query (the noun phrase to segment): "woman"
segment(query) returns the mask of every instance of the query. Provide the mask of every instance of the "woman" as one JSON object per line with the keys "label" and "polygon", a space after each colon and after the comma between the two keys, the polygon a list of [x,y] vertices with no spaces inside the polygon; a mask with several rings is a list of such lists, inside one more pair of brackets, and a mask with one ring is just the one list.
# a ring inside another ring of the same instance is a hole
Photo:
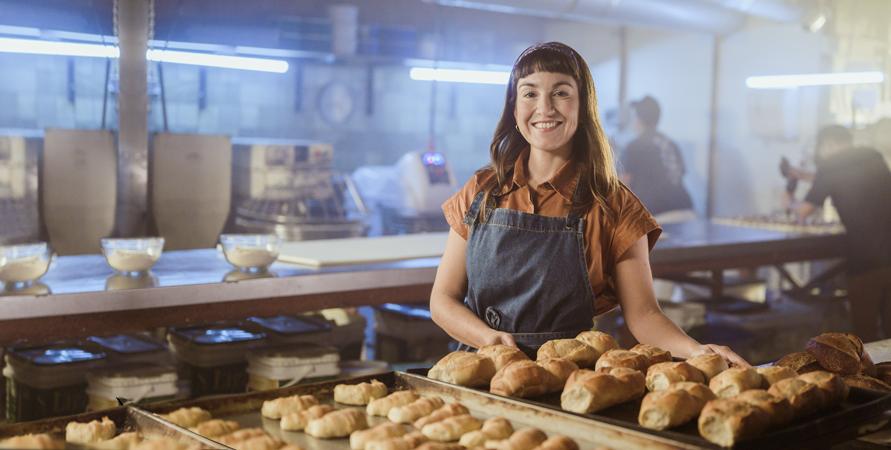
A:
{"label": "woman", "polygon": [[597,114],[596,96],[590,71],[580,54],[564,44],[553,42],[531,46],[519,56],[511,72],[504,109],[490,148],[491,162],[442,206],[451,229],[433,287],[430,306],[433,320],[465,348],[497,343],[516,346],[532,354],[547,340],[574,337],[581,331],[591,329],[594,317],[621,305],[628,326],[638,342],[656,345],[684,359],[707,351],[720,354],[733,364],[749,366],[726,346],[703,345],[688,336],[662,313],[654,296],[648,254],[662,230],[637,198],[618,180],[611,150]]}

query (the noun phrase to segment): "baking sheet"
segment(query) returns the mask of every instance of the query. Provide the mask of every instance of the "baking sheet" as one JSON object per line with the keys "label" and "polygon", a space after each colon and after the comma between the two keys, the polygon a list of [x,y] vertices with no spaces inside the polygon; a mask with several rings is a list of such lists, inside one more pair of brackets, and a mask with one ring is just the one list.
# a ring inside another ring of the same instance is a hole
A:
{"label": "baking sheet", "polygon": [[448,233],[423,233],[393,236],[317,240],[294,242],[285,242],[280,245],[278,261],[316,267],[383,262],[410,259],[442,256]]}

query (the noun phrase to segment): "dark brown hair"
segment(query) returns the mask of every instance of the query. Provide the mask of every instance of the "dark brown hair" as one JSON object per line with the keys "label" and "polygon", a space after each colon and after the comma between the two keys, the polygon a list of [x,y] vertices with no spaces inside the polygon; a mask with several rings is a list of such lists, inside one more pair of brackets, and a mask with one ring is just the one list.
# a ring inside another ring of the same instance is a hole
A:
{"label": "dark brown hair", "polygon": [[[569,75],[577,82],[580,99],[578,127],[572,139],[572,157],[580,172],[578,197],[575,201],[577,211],[580,215],[596,204],[603,206],[608,213],[605,200],[619,188],[619,182],[610,145],[601,125],[597,105],[596,93],[591,72],[583,59],[573,48],[558,42],[549,42],[530,46],[519,56],[513,66],[508,83],[503,112],[496,128],[490,147],[490,165],[481,170],[493,169],[495,175],[481,186],[487,202],[491,192],[500,192],[506,184],[511,182],[516,161],[529,144],[519,132],[514,114],[517,100],[517,84],[519,80],[535,72],[551,72]],[[484,220],[485,208],[481,208],[480,219]]]}

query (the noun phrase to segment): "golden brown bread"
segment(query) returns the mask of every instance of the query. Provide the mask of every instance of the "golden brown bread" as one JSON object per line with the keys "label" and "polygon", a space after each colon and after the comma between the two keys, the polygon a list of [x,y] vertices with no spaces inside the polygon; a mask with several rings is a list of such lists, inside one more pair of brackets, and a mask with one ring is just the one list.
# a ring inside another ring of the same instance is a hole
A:
{"label": "golden brown bread", "polygon": [[408,390],[394,392],[385,397],[372,400],[367,406],[366,411],[368,415],[377,416],[382,416],[386,417],[390,410],[391,409],[398,406],[404,406],[418,399],[420,397],[412,391]]}
{"label": "golden brown bread", "polygon": [[882,380],[865,375],[852,375],[843,377],[845,384],[850,387],[887,392],[891,392],[891,384],[886,383]]}
{"label": "golden brown bread", "polygon": [[871,376],[880,380],[886,383],[891,383],[891,362],[883,362],[874,365],[874,376],[866,372],[863,373],[864,375]]}
{"label": "golden brown bread", "polygon": [[625,350],[616,349],[605,352],[597,361],[595,366],[595,370],[599,370],[603,368],[620,367],[630,368],[645,373],[649,365],[647,356],[638,353]]}
{"label": "golden brown bread", "polygon": [[246,440],[253,437],[262,436],[267,434],[262,428],[247,428],[245,429],[241,429],[215,439],[214,440],[220,443],[231,447],[234,443]]}
{"label": "golden brown bread", "polygon": [[130,450],[139,444],[142,440],[138,432],[126,432],[120,434],[109,440],[90,445],[89,448],[99,450]]}
{"label": "golden brown bread", "polygon": [[369,441],[366,445],[365,450],[411,450],[428,441],[428,439],[419,431],[414,431],[399,437],[392,438],[381,440],[377,440]]}
{"label": "golden brown bread", "polygon": [[60,440],[54,439],[50,434],[28,434],[26,435],[16,436],[4,440],[0,440],[0,449],[65,449],[65,442]]}
{"label": "golden brown bread", "polygon": [[181,427],[188,428],[193,427],[204,421],[211,419],[211,414],[206,410],[196,407],[183,407],[171,412],[167,414],[161,415],[163,419]]}
{"label": "golden brown bread", "polygon": [[864,350],[861,355],[860,374],[876,377],[878,373],[875,365],[871,357],[868,352]]}
{"label": "golden brown bread", "polygon": [[353,450],[365,450],[367,444],[372,441],[383,440],[402,436],[406,434],[405,427],[400,424],[389,422],[385,422],[373,427],[363,430],[352,432],[349,437],[350,447]]}
{"label": "golden brown bread", "polygon": [[461,415],[449,417],[443,420],[425,425],[421,430],[424,435],[432,441],[445,442],[449,442],[458,441],[464,434],[481,429],[482,422],[468,414]]}
{"label": "golden brown bread", "polygon": [[638,421],[640,425],[651,429],[662,430],[682,425],[697,417],[704,406],[706,401],[683,389],[666,389],[648,393],[643,399],[639,412]]}
{"label": "golden brown bread", "polygon": [[66,427],[65,440],[70,443],[79,444],[90,444],[108,440],[114,437],[116,433],[116,424],[107,417],[102,417],[101,421],[95,420],[86,423],[74,422],[69,422]]}
{"label": "golden brown bread", "polygon": [[516,347],[500,344],[493,344],[480,347],[477,354],[492,359],[495,367],[496,372],[512,361],[528,360],[530,358],[518,348]]}
{"label": "golden brown bread", "polygon": [[598,331],[583,331],[576,336],[576,339],[592,347],[597,352],[598,357],[609,350],[620,348],[616,340],[610,335],[606,333]]}
{"label": "golden brown bread", "polygon": [[849,391],[848,387],[844,382],[843,378],[835,374],[825,371],[815,371],[798,376],[799,379],[816,385],[823,393],[823,397],[822,409],[830,408],[839,405],[847,399]]}
{"label": "golden brown bread", "polygon": [[485,447],[488,448],[502,450],[531,450],[547,440],[546,434],[537,428],[525,428],[515,432],[508,438],[500,441],[492,440],[486,442]]}
{"label": "golden brown bread", "polygon": [[311,420],[305,427],[305,433],[313,437],[320,438],[329,438],[346,437],[355,431],[362,430],[368,427],[364,410],[353,408],[349,408],[331,412],[319,418]]}
{"label": "golden brown bread", "polygon": [[335,410],[335,408],[331,405],[323,404],[325,405],[315,405],[303,411],[287,414],[281,417],[280,428],[286,431],[302,431],[310,421],[321,417]]}
{"label": "golden brown bread", "polygon": [[438,397],[423,397],[407,405],[396,407],[391,409],[388,414],[388,419],[393,422],[410,424],[424,416],[431,414],[435,410],[443,406],[445,401]]}
{"label": "golden brown bread", "polygon": [[[277,450],[285,444],[281,441],[267,434],[258,436],[252,437],[238,442],[232,443],[231,446],[236,450]],[[163,448],[169,448],[166,444]]]}
{"label": "golden brown bread", "polygon": [[703,404],[711,400],[718,398],[708,386],[702,383],[692,382],[678,382],[669,386],[667,390],[684,390],[701,400]]}
{"label": "golden brown bread", "polygon": [[562,435],[553,435],[536,447],[534,448],[537,450],[579,450],[578,444],[572,439]]}
{"label": "golden brown bread", "polygon": [[789,378],[777,382],[768,389],[768,393],[787,399],[792,407],[796,418],[806,417],[818,411],[827,402],[824,398],[824,394],[816,385],[797,378]]}
{"label": "golden brown bread", "polygon": [[680,362],[663,362],[654,364],[649,367],[646,374],[646,386],[649,391],[665,390],[670,384],[686,381],[690,381],[704,384],[705,380],[703,373],[688,363],[682,361]]}
{"label": "golden brown bread", "polygon": [[551,358],[562,358],[567,359],[575,363],[579,368],[590,368],[594,366],[599,356],[596,350],[579,340],[573,339],[556,339],[544,343],[538,350],[536,360],[540,361]]}
{"label": "golden brown bread", "polygon": [[795,373],[801,374],[816,370],[823,370],[816,358],[808,352],[794,352],[779,359],[775,364],[777,366],[781,366],[788,367],[797,372]]}
{"label": "golden brown bread", "polygon": [[466,448],[480,447],[484,446],[486,442],[491,439],[484,433],[480,430],[474,430],[476,431],[471,431],[461,436],[458,443]]}
{"label": "golden brown bread", "polygon": [[845,375],[853,375],[860,372],[862,342],[858,345],[859,339],[851,335],[843,333],[824,333],[809,340],[806,347],[807,352],[816,358],[821,367],[829,371]]}
{"label": "golden brown bread", "polygon": [[734,399],[748,403],[765,412],[769,418],[771,427],[778,426],[782,426],[792,421],[795,416],[795,412],[792,406],[786,398],[774,395],[763,389],[752,389],[737,395]]}
{"label": "golden brown bread", "polygon": [[237,430],[241,427],[238,422],[229,420],[213,419],[214,420],[205,421],[190,429],[190,431],[203,436],[211,438],[225,435]]}
{"label": "golden brown bread", "polygon": [[718,397],[727,398],[734,396],[749,389],[756,389],[761,387],[762,383],[761,377],[755,369],[735,367],[728,369],[712,378],[709,383],[709,387]]}
{"label": "golden brown bread", "polygon": [[292,396],[282,397],[262,402],[261,416],[272,419],[279,419],[283,416],[289,414],[302,411],[318,404],[318,400],[311,395],[294,395]]}
{"label": "golden brown bread", "polygon": [[375,379],[368,382],[364,382],[356,384],[339,384],[334,387],[334,402],[350,405],[365,406],[371,401],[376,399],[385,397],[387,394],[387,389],[386,385]]}
{"label": "golden brown bread", "polygon": [[494,361],[490,358],[469,352],[456,351],[448,354],[438,361],[428,372],[428,377],[437,380],[453,384],[470,387],[487,386],[496,371]]}
{"label": "golden brown bread", "polygon": [[565,410],[580,413],[591,413],[641,397],[645,392],[645,382],[643,374],[637,370],[625,368],[610,368],[599,371],[593,371],[581,369],[570,376],[561,395],[561,407]]}
{"label": "golden brown bread", "polygon": [[437,409],[430,414],[417,420],[413,423],[414,427],[420,430],[426,425],[443,420],[449,417],[461,415],[470,413],[468,409],[459,403],[448,403]]}
{"label": "golden brown bread", "polygon": [[532,360],[523,360],[509,363],[494,375],[490,384],[490,392],[500,395],[522,398],[537,397],[550,391],[556,383],[552,374]]}
{"label": "golden brown bread", "polygon": [[713,353],[705,353],[686,360],[687,363],[701,371],[705,377],[706,382],[718,374],[729,368],[726,360],[720,355]]}
{"label": "golden brown bread", "polygon": [[698,420],[698,428],[701,436],[711,442],[724,447],[731,447],[739,442],[759,435],[768,429],[771,421],[764,411],[748,403],[734,399],[722,398],[708,402],[703,409]]}
{"label": "golden brown bread", "polygon": [[458,444],[451,443],[433,442],[427,442],[415,448],[418,450],[465,450],[464,447]]}
{"label": "golden brown bread", "polygon": [[629,350],[632,352],[647,356],[647,366],[663,362],[668,362],[672,361],[671,353],[655,346],[647,344],[637,344]]}
{"label": "golden brown bread", "polygon": [[514,430],[510,422],[506,419],[502,417],[493,417],[484,421],[481,430],[490,439],[498,440],[501,439],[506,439],[513,434]]}
{"label": "golden brown bread", "polygon": [[550,358],[536,362],[538,364],[552,375],[550,384],[547,389],[548,392],[561,392],[566,381],[571,374],[580,368],[575,363],[569,360],[561,358]]}
{"label": "golden brown bread", "polygon": [[755,369],[762,378],[762,388],[766,389],[778,381],[783,379],[795,377],[799,375],[791,368],[784,366],[769,366],[765,367],[760,367]]}

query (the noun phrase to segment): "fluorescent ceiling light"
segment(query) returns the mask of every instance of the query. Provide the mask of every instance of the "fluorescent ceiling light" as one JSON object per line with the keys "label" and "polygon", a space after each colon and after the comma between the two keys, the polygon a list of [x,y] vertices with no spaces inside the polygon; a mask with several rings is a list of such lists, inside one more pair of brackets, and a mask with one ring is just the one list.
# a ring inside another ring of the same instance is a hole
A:
{"label": "fluorescent ceiling light", "polygon": [[814,86],[881,83],[885,80],[882,72],[874,71],[872,72],[854,72],[832,73],[801,74],[793,75],[758,76],[748,77],[746,80],[746,86],[750,88],[759,89],[774,89],[793,88],[805,86]]}
{"label": "fluorescent ceiling light", "polygon": [[496,71],[471,70],[453,69],[440,69],[415,67],[410,69],[409,74],[412,80],[427,81],[456,82],[461,83],[494,84],[503,85],[508,83],[510,72]]}
{"label": "fluorescent ceiling light", "polygon": [[[147,49],[146,58],[151,61],[234,69],[281,73],[288,72],[289,66],[287,61],[275,59],[220,55],[216,54],[165,50]],[[0,52],[30,54],[109,58],[118,58],[120,54],[119,47],[109,45],[27,39],[0,38]]]}

